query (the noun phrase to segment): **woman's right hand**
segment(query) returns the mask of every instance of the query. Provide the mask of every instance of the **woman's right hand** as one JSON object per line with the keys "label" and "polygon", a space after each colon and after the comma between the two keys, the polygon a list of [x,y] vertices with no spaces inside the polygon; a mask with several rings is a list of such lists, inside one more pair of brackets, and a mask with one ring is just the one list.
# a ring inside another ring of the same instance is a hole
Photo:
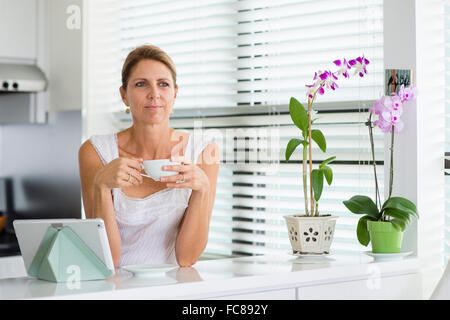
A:
{"label": "woman's right hand", "polygon": [[113,160],[109,163],[101,168],[97,173],[94,181],[94,185],[102,189],[105,188],[110,189],[124,187],[129,187],[135,185],[139,185],[143,182],[143,178],[140,173],[143,159],[133,158],[120,157]]}

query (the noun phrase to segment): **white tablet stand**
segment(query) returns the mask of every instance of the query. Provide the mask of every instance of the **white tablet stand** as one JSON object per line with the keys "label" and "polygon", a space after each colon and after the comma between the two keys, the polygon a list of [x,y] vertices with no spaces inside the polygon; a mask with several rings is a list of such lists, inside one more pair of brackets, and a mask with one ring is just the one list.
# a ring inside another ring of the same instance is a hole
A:
{"label": "white tablet stand", "polygon": [[107,267],[97,256],[70,227],[59,224],[52,224],[47,230],[28,270],[29,275],[36,277],[40,279],[55,282],[79,281],[104,279],[114,274],[113,271],[108,269]]}

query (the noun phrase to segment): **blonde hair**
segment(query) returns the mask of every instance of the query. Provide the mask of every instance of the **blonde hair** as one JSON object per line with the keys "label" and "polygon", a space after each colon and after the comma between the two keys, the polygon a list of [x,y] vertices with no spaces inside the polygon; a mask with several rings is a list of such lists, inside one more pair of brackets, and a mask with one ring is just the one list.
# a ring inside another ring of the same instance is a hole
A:
{"label": "blonde hair", "polygon": [[166,65],[171,73],[174,83],[175,88],[176,86],[176,69],[174,64],[171,58],[162,50],[158,47],[153,45],[143,45],[136,48],[129,53],[123,65],[122,70],[122,87],[126,90],[129,78],[129,77],[134,68],[140,60],[148,59],[158,61]]}

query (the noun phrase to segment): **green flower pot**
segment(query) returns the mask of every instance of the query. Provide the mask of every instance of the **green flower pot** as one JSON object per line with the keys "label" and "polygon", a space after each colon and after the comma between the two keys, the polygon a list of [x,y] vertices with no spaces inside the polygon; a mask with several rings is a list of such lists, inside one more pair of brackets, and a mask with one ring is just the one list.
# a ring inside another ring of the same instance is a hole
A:
{"label": "green flower pot", "polygon": [[400,253],[403,237],[403,232],[398,230],[393,227],[392,223],[388,222],[368,221],[367,225],[370,236],[370,240],[372,247],[372,253]]}

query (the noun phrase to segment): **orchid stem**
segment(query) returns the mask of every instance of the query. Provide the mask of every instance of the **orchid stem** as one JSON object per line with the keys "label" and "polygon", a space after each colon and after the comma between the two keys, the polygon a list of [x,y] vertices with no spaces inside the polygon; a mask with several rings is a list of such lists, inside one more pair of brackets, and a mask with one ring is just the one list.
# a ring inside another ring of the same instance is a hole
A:
{"label": "orchid stem", "polygon": [[[324,86],[325,82],[326,81],[322,81],[319,86],[319,87],[314,93],[312,98],[308,98],[308,130],[309,152],[309,166],[310,188],[310,196],[311,210],[310,215],[313,216],[318,216],[318,212],[317,207],[315,212],[314,207],[313,187],[312,180],[312,140],[311,136],[312,126],[311,116],[312,110],[312,106],[316,96],[317,92]],[[316,205],[318,206],[318,202]]]}
{"label": "orchid stem", "polygon": [[368,125],[369,129],[369,135],[370,139],[371,149],[373,164],[375,180],[375,193],[376,191],[375,199],[376,205],[379,210],[381,210],[381,201],[377,178],[376,165],[374,147],[373,135],[372,126],[372,120],[371,122],[372,113],[370,113],[367,125]]}
{"label": "orchid stem", "polygon": [[391,139],[390,158],[390,177],[389,188],[389,192],[388,199],[391,197],[393,185],[393,163],[394,145],[394,125],[392,125],[391,134]]}
{"label": "orchid stem", "polygon": [[307,146],[304,146],[303,149],[303,174],[302,172],[303,178],[303,185],[304,197],[305,211],[305,215],[308,216],[309,216],[308,203],[307,184]]}
{"label": "orchid stem", "polygon": [[312,151],[311,126],[311,119],[312,103],[311,99],[309,99],[308,108],[308,120],[309,122],[308,127],[309,155],[309,167],[310,187],[310,191],[311,211],[311,216],[314,215],[314,200],[313,195],[312,174]]}

